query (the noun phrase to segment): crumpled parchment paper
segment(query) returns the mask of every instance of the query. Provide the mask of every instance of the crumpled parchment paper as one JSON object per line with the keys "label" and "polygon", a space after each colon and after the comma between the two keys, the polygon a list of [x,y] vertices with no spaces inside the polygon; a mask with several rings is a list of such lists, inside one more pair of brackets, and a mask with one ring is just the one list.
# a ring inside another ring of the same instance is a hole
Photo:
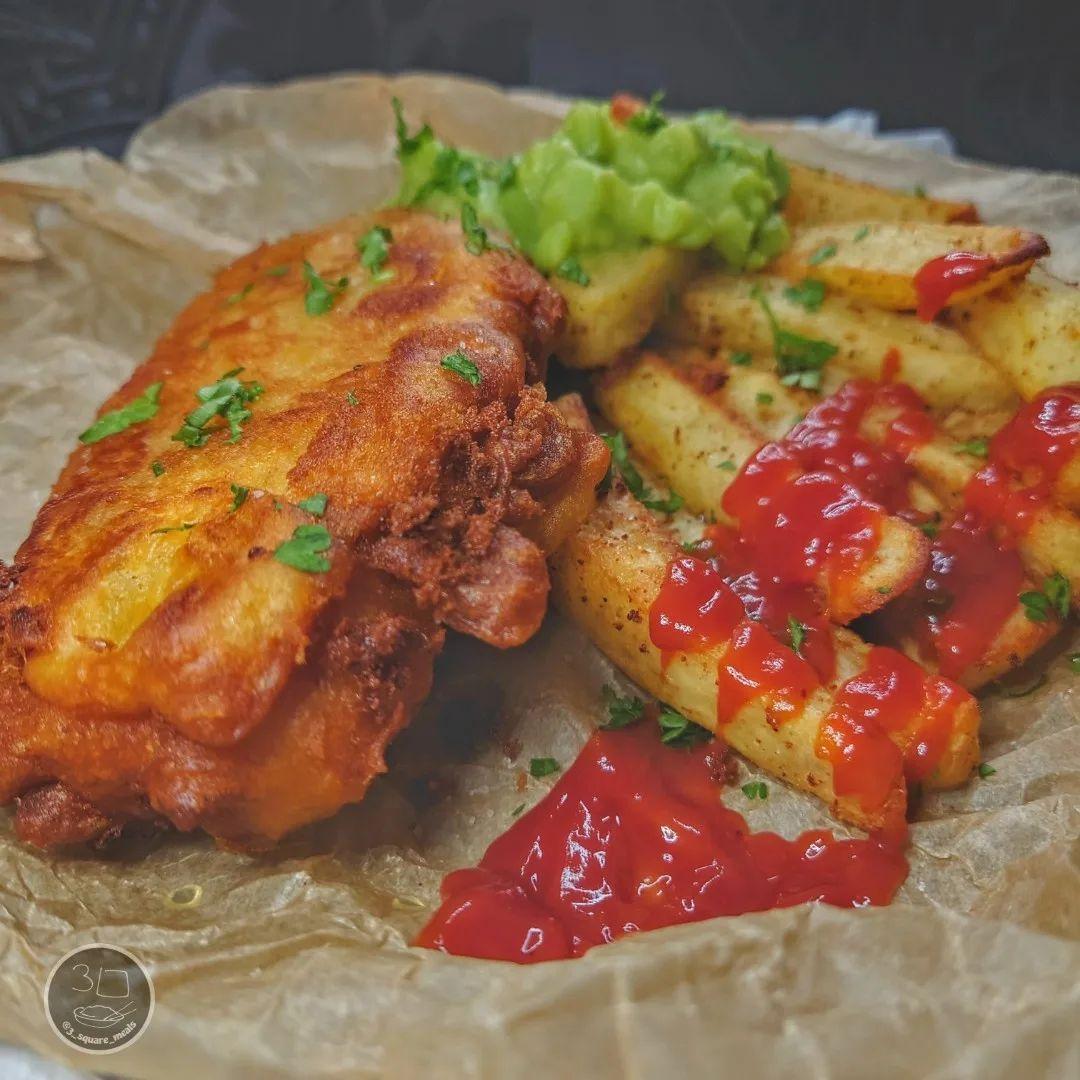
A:
{"label": "crumpled parchment paper", "polygon": [[[984,755],[997,774],[923,803],[912,832],[911,875],[894,907],[856,912],[810,907],[712,921],[631,938],[572,961],[528,967],[452,958],[407,946],[435,904],[443,871],[475,861],[521,803],[538,801],[547,785],[521,776],[531,755],[570,762],[600,716],[600,687],[617,676],[575,629],[553,615],[534,643],[506,655],[457,639],[439,662],[436,693],[423,714],[392,749],[391,769],[363,802],[256,859],[217,851],[204,837],[171,835],[135,842],[116,856],[48,855],[19,846],[0,822],[0,1038],[78,1066],[138,1077],[417,1076],[579,1076],[956,1077],[1080,1075],[1080,697],[1060,643],[1013,692],[1047,669],[1048,680],[1028,696],[993,695],[985,702]],[[0,164],[0,556],[10,558],[67,454],[102,398],[141,360],[181,306],[206,284],[208,272],[252,245],[378,203],[397,186],[389,98],[398,93],[413,121],[428,120],[448,141],[504,154],[551,130],[565,104],[554,98],[445,76],[340,77],[264,89],[220,89],[187,101],[141,131],[122,165],[90,152],[63,152]],[[936,196],[975,199],[987,218],[1038,228],[1051,240],[1058,274],[1080,275],[1080,182],[1076,178],[982,167],[851,135],[768,124],[762,130],[790,157],[897,187],[922,183]],[[126,946],[152,967],[158,1007],[145,1038],[105,1060],[67,1052],[46,1025],[41,998],[44,976],[63,952],[92,940]],[[773,783],[767,804],[747,804],[735,787],[725,795],[753,824],[790,834],[831,822],[818,803]]]}

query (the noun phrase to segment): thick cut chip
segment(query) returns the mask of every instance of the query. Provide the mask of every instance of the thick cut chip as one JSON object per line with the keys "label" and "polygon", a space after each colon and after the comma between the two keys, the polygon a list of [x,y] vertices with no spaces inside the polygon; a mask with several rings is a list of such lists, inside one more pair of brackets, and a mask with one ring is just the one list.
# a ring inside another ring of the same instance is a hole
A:
{"label": "thick cut chip", "polygon": [[672,297],[691,275],[699,260],[697,253],[650,245],[637,251],[617,251],[583,258],[580,265],[586,276],[576,283],[556,275],[552,281],[569,305],[566,327],[555,347],[559,360],[568,366],[579,368],[603,367],[615,361],[620,354],[639,343],[666,310]]}
{"label": "thick cut chip", "polygon": [[862,222],[883,221],[978,222],[978,214],[973,204],[946,201],[910,192],[897,191],[850,179],[837,174],[788,161],[790,186],[783,213],[792,226],[808,227],[813,225],[852,222],[858,227]]}
{"label": "thick cut chip", "polygon": [[992,413],[1013,408],[1016,400],[1011,384],[1000,371],[967,343],[956,331],[942,325],[923,323],[911,315],[888,311],[836,294],[827,294],[816,308],[809,309],[791,298],[789,283],[773,275],[740,276],[709,274],[696,278],[678,298],[661,328],[677,342],[751,352],[776,366],[776,341],[765,307],[769,306],[782,330],[836,347],[837,351],[822,367],[822,389],[829,393],[851,376],[909,383],[935,410],[948,411],[958,407]]}
{"label": "thick cut chip", "polygon": [[961,303],[1027,273],[1036,259],[1048,253],[1049,247],[1041,236],[1018,228],[977,225],[948,225],[913,222],[897,223],[885,222],[859,226],[818,225],[798,232],[790,248],[773,265],[775,272],[795,281],[813,279],[840,293],[888,310],[907,311],[922,307],[916,277],[927,264],[956,252],[986,258],[978,273],[963,278],[963,283],[949,293],[948,303]]}
{"label": "thick cut chip", "polygon": [[1080,287],[1059,280],[1036,266],[1025,280],[1011,282],[1003,288],[979,297],[954,309],[951,317],[957,328],[977,350],[1006,375],[1023,397],[1029,399],[1048,387],[1080,382]]}

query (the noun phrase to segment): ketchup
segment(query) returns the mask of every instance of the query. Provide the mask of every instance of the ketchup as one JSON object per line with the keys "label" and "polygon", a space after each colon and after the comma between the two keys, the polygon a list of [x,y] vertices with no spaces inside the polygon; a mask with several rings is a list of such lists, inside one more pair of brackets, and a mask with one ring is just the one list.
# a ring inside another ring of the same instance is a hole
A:
{"label": "ketchup", "polygon": [[901,602],[912,615],[916,637],[924,655],[936,657],[938,668],[943,675],[956,678],[982,657],[1013,610],[1024,581],[1023,565],[1015,549],[998,541],[989,523],[976,512],[969,511],[941,532],[933,543],[928,569],[919,585]]}
{"label": "ketchup", "polygon": [[650,611],[650,638],[667,659],[672,652],[701,650],[728,640],[737,625],[744,617],[743,604],[715,568],[698,558],[687,556],[672,561],[668,566],[660,592]]}
{"label": "ketchup", "polygon": [[613,121],[620,124],[624,124],[645,107],[644,101],[636,96],[625,92],[613,94],[610,104],[610,110]]}
{"label": "ketchup", "polygon": [[1015,472],[1024,483],[1035,484],[1054,481],[1065,465],[1080,453],[1080,383],[1073,383],[1045,390],[1020,409],[1015,415],[994,437],[990,445],[990,459]]}
{"label": "ketchup", "polygon": [[916,311],[918,318],[930,322],[949,305],[954,294],[979,282],[986,278],[995,265],[995,259],[989,255],[959,251],[955,251],[928,261],[914,275],[913,282],[918,300]]}
{"label": "ketchup", "polygon": [[863,670],[843,684],[836,694],[833,707],[819,734],[818,754],[832,763],[836,794],[858,797],[866,808],[881,806],[892,787],[897,773],[901,771],[908,781],[917,782],[931,774],[948,747],[956,711],[970,700],[970,695],[950,680],[926,674],[920,666],[894,649],[879,646],[870,649]]}
{"label": "ketchup", "polygon": [[895,347],[889,347],[885,353],[882,361],[881,376],[881,382],[886,384],[894,382],[895,378],[899,371],[902,357],[900,351]]}
{"label": "ketchup", "polygon": [[491,844],[477,867],[456,871],[443,879],[442,905],[419,935],[415,944],[455,954],[527,963],[578,956],[593,947],[642,930],[811,902],[854,908],[889,903],[908,871],[901,847],[882,837],[840,841],[824,830],[807,831],[792,842],[769,832],[752,833],[741,815],[723,805],[713,776],[717,742],[686,751],[662,746],[650,724],[632,728],[598,732],[544,799]]}
{"label": "ketchup", "polygon": [[759,698],[763,703],[767,720],[775,730],[801,712],[808,698],[821,684],[816,672],[808,662],[776,638],[760,623],[747,620],[740,624],[732,638],[729,648],[720,661],[717,673],[717,719],[721,725],[733,719],[745,704]]}
{"label": "ketchup", "polygon": [[[740,552],[734,559],[741,566],[752,566],[761,579],[808,586],[826,584],[828,597],[841,602],[846,588],[877,549],[883,517],[907,508],[911,472],[904,455],[931,435],[930,422],[919,396],[902,384],[879,385],[855,379],[814,407],[784,439],[764,445],[744,467],[723,495],[723,510],[738,522]],[[870,405],[887,406],[892,416],[881,448],[858,433]]]}
{"label": "ketchup", "polygon": [[1012,473],[996,461],[991,460],[977,471],[965,487],[964,502],[967,509],[986,521],[1001,526],[1007,537],[1014,541],[1025,535],[1030,529],[1039,513],[1051,499],[1050,485],[1044,482],[1029,486],[1018,486]]}

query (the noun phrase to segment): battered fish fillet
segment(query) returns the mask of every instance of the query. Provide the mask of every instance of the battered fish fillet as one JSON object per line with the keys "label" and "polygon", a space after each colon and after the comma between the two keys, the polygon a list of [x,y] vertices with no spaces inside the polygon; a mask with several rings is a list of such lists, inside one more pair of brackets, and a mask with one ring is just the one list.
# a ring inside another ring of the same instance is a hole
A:
{"label": "battered fish fillet", "polygon": [[[165,819],[181,829],[203,828],[227,845],[256,849],[359,798],[383,765],[383,749],[426,695],[446,625],[503,648],[524,642],[544,617],[548,587],[545,557],[587,514],[607,465],[607,451],[593,434],[569,427],[538,385],[548,347],[564,319],[563,301],[527,263],[504,251],[468,252],[458,224],[407,211],[385,211],[264,246],[221,272],[212,289],[189,305],[130,381],[103,406],[103,414],[158,395],[156,416],[75,450],[16,557],[0,609],[0,802],[18,798],[16,825],[22,838],[42,846],[101,838],[134,818]],[[377,225],[390,231],[389,257],[378,275],[358,262],[358,241]],[[202,428],[190,416],[217,386],[245,391]]]}

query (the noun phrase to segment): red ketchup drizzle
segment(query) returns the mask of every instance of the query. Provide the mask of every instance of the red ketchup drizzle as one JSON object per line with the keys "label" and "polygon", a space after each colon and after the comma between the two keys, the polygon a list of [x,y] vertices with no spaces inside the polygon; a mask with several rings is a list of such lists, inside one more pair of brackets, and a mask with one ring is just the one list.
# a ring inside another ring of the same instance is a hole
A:
{"label": "red ketchup drizzle", "polygon": [[731,719],[749,701],[760,697],[766,699],[766,712],[774,727],[795,715],[820,681],[812,665],[776,641],[765,627],[748,619],[744,601],[721,575],[717,561],[685,555],[669,563],[661,589],[649,610],[650,641],[661,650],[665,667],[675,653],[699,651],[722,643],[729,645],[718,671],[718,718],[721,723]]}
{"label": "red ketchup drizzle", "polygon": [[893,383],[900,369],[901,357],[900,351],[895,347],[890,347],[884,355],[882,363],[881,374],[881,382],[886,384]]}
{"label": "red ketchup drizzle", "polygon": [[845,908],[888,904],[905,877],[908,865],[899,846],[881,837],[838,841],[828,831],[810,830],[791,842],[769,832],[751,833],[743,817],[722,805],[711,762],[716,743],[686,751],[662,746],[648,723],[633,728],[595,734],[572,766],[538,805],[492,843],[477,867],[448,874],[442,885],[443,904],[417,938],[416,944],[455,954],[526,963],[577,956],[594,947],[631,933],[716,917],[818,901]]}
{"label": "red ketchup drizzle", "polygon": [[920,584],[902,601],[914,614],[915,630],[922,652],[936,657],[942,675],[955,678],[981,658],[1014,608],[1024,580],[1023,564],[1014,548],[1001,544],[995,537],[990,524],[972,512],[968,512],[939,534],[933,545],[928,570]]}
{"label": "red ketchup drizzle", "polygon": [[735,628],[745,618],[742,603],[713,566],[694,556],[685,556],[674,560],[669,564],[659,593],[650,610],[650,638],[663,654],[665,666],[674,652],[702,650],[729,639]]}
{"label": "red ketchup drizzle", "polygon": [[[806,586],[827,578],[829,595],[836,600],[877,548],[884,513],[907,509],[910,471],[903,456],[932,432],[919,396],[902,384],[883,385],[855,379],[816,406],[782,441],[766,444],[748,462],[723,495],[723,510],[738,522],[742,553],[734,560],[741,566],[753,566],[762,579]],[[889,407],[893,415],[885,433],[885,447],[877,446],[859,434],[859,426],[872,403]]]}
{"label": "red ketchup drizzle", "polygon": [[1051,498],[1049,485],[1044,482],[1028,487],[1018,486],[1010,471],[992,459],[975,473],[965,488],[964,501],[966,508],[988,521],[1000,525],[1008,537],[1014,540],[1026,534],[1030,529],[1036,517]]}
{"label": "red ketchup drizzle", "polygon": [[729,648],[719,663],[717,674],[717,719],[720,724],[730,722],[749,700],[763,699],[767,722],[776,730],[784,723],[800,713],[807,699],[821,684],[816,672],[808,662],[777,640],[762,624],[747,620],[740,624],[733,637]]}
{"label": "red ketchup drizzle", "polygon": [[1025,483],[1037,485],[1044,482],[1052,482],[1066,465],[1080,453],[1080,383],[1073,383],[1046,390],[1022,407],[1016,414],[994,437],[990,445],[990,460],[1016,472]]}
{"label": "red ketchup drizzle", "polygon": [[621,92],[611,96],[610,109],[612,120],[619,124],[624,124],[645,107],[644,101],[632,94]]}
{"label": "red ketchup drizzle", "polygon": [[[968,693],[947,679],[928,675],[914,662],[890,647],[872,647],[863,670],[843,684],[835,697],[834,706],[818,734],[818,755],[832,762],[834,785],[838,795],[857,797],[866,808],[881,806],[890,792],[893,780],[901,772],[909,781],[918,782],[931,773],[947,748],[956,711],[971,698]],[[880,740],[882,732],[893,738]]]}
{"label": "red ketchup drizzle", "polygon": [[954,294],[985,279],[995,265],[994,257],[983,254],[955,251],[928,261],[914,275],[913,282],[918,301],[916,312],[919,318],[928,322],[933,320],[951,301]]}

